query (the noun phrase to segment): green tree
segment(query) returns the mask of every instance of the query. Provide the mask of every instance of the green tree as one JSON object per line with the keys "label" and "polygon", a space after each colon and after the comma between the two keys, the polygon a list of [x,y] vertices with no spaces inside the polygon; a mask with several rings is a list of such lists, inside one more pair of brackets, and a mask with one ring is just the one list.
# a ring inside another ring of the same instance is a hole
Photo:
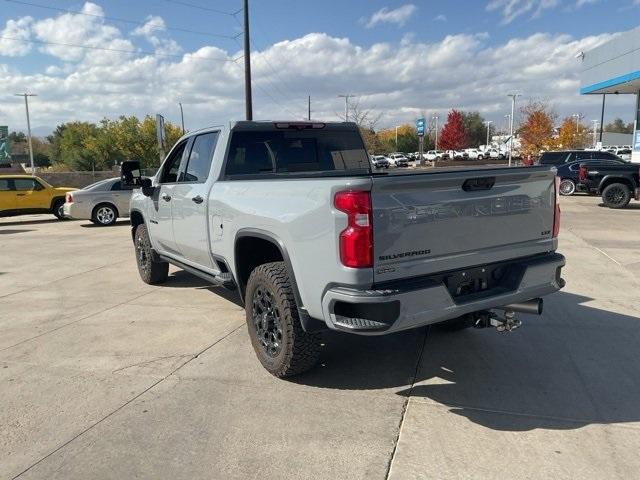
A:
{"label": "green tree", "polygon": [[632,122],[625,124],[621,118],[617,118],[612,122],[605,126],[604,131],[614,133],[624,133],[629,134],[633,133],[633,124]]}
{"label": "green tree", "polygon": [[[471,112],[461,112],[464,129],[466,133],[467,141],[466,147],[472,147],[474,148],[486,144],[487,134],[487,126],[485,123],[485,119],[476,110]],[[493,127],[490,130],[490,137],[493,133]]]}

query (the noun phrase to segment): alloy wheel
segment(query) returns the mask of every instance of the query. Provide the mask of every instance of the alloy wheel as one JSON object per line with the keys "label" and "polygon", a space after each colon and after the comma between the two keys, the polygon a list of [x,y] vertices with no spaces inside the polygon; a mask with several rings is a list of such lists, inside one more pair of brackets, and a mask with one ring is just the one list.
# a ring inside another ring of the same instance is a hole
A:
{"label": "alloy wheel", "polygon": [[258,342],[264,352],[270,357],[276,357],[282,351],[282,340],[283,336],[280,312],[276,304],[272,293],[261,285],[254,291],[252,302],[252,315]]}
{"label": "alloy wheel", "polygon": [[100,207],[96,213],[96,218],[98,222],[104,225],[110,224],[114,221],[115,217],[115,213],[112,208],[108,207]]}

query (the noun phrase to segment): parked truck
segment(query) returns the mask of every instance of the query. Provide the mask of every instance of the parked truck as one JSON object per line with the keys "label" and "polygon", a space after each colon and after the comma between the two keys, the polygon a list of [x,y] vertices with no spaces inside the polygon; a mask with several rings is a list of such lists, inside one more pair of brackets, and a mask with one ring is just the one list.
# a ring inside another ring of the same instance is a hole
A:
{"label": "parked truck", "polygon": [[602,196],[603,204],[608,207],[614,209],[618,209],[626,207],[629,203],[631,199],[640,200],[640,165],[629,162],[618,164],[607,163],[596,164],[584,163],[580,164],[578,174],[578,186],[583,190],[593,194],[597,194]]}
{"label": "parked truck", "polygon": [[279,377],[298,374],[313,367],[318,360],[321,330],[329,329],[363,335],[380,335],[442,322],[452,327],[494,327],[503,332],[521,325],[516,312],[541,313],[543,296],[561,289],[564,257],[556,252],[560,217],[557,177],[549,167],[511,168],[471,168],[419,171],[373,171],[358,128],[354,123],[270,122],[241,121],[189,133],[176,143],[154,178],[140,178],[136,162],[123,165],[123,180],[142,187],[133,191],[130,207],[131,226],[140,276],[145,283],[158,284],[167,281],[170,262],[214,284],[237,290],[245,308],[248,332],[258,359],[269,372]]}

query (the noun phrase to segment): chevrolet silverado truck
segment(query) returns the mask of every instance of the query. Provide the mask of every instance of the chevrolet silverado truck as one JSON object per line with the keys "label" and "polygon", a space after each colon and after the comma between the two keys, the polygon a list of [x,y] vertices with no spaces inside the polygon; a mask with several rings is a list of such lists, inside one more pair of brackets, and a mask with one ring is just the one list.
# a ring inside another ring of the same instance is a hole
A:
{"label": "chevrolet silverado truck", "polygon": [[319,358],[320,333],[324,328],[363,335],[380,335],[442,322],[455,327],[495,327],[504,332],[520,325],[516,312],[541,313],[543,296],[562,289],[561,269],[566,261],[556,250],[559,225],[558,182],[551,167],[497,168],[373,172],[358,127],[353,123],[277,122],[240,121],[189,133],[174,145],[154,178],[140,178],[138,162],[127,162],[122,169],[122,180],[137,185],[130,202],[131,227],[139,272],[144,283],[157,284],[167,281],[169,263],[218,285],[236,289],[245,308],[248,332],[257,357],[270,374],[280,377],[298,374],[312,368]]}
{"label": "chevrolet silverado truck", "polygon": [[628,162],[621,164],[605,164],[593,165],[586,163],[580,164],[578,174],[578,181],[581,189],[591,193],[597,194],[602,196],[603,204],[608,207],[614,209],[618,209],[626,207],[632,198],[636,200],[640,200],[640,164]]}

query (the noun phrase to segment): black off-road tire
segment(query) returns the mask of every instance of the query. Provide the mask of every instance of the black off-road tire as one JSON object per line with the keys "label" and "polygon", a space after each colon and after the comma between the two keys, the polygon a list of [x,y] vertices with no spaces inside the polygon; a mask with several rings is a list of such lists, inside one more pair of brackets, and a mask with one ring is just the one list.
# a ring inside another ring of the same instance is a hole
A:
{"label": "black off-road tire", "polygon": [[629,203],[631,198],[631,192],[628,186],[622,183],[612,183],[605,188],[602,192],[602,199],[605,206],[614,209],[618,209],[626,207]]}
{"label": "black off-road tire", "polygon": [[146,226],[141,225],[136,228],[135,232],[134,241],[136,260],[140,276],[143,281],[148,284],[157,284],[164,283],[168,277],[169,263],[155,260],[154,257]]}
{"label": "black off-road tire", "polygon": [[52,206],[52,214],[59,220],[65,220],[65,218],[62,210],[64,205],[65,201],[64,199],[58,199],[56,200],[55,200]]}
{"label": "black off-road tire", "polygon": [[[249,335],[255,352],[263,367],[273,375],[280,378],[300,374],[315,366],[320,356],[320,342],[319,333],[306,333],[301,325],[293,291],[287,270],[284,262],[272,262],[258,266],[251,274],[247,286],[245,298],[246,321]],[[265,297],[269,298],[270,302],[265,302]]]}

